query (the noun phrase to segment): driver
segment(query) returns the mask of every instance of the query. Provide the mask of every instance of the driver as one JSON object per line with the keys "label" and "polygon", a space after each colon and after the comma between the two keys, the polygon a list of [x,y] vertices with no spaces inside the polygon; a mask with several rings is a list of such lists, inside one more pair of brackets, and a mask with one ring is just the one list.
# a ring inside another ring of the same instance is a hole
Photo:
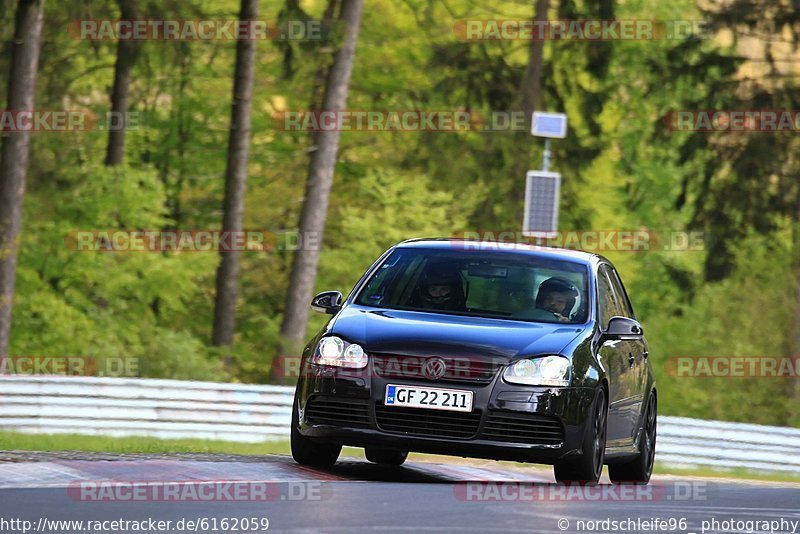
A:
{"label": "driver", "polygon": [[571,313],[579,293],[576,287],[568,281],[561,278],[553,277],[542,282],[539,288],[536,299],[536,308],[542,309],[553,314],[560,322],[567,322],[571,320]]}
{"label": "driver", "polygon": [[455,311],[458,310],[464,310],[464,299],[461,279],[459,274],[455,270],[440,268],[435,268],[427,271],[423,274],[420,285],[421,301],[421,307],[426,309],[447,310]]}

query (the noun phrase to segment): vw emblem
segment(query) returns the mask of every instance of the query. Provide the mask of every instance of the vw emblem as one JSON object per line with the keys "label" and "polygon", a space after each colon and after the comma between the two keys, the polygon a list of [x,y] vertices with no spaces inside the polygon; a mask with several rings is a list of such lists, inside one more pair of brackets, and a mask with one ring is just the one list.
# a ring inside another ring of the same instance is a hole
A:
{"label": "vw emblem", "polygon": [[436,357],[427,360],[422,369],[422,372],[425,377],[431,380],[437,380],[444,376],[446,369],[446,365],[443,359]]}

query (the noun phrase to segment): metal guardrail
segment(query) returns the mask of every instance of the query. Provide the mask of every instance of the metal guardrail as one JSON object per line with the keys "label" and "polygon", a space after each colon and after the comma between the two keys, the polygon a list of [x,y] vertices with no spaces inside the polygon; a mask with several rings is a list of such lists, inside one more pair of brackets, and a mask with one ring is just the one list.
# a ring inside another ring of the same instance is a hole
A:
{"label": "metal guardrail", "polygon": [[294,390],[280,386],[228,384],[169,380],[47,376],[1,376],[0,381],[0,428],[27,433],[71,433],[114,436],[152,436],[160,438],[195,438],[247,442],[287,439]]}
{"label": "metal guardrail", "polygon": [[659,417],[657,445],[657,460],[666,464],[687,465],[704,467],[739,468],[755,471],[779,471],[800,474],[800,429],[751,424],[701,420],[681,417],[663,417]]}
{"label": "metal guardrail", "polygon": [[[29,433],[70,433],[113,436],[151,436],[161,438],[195,438],[247,442],[288,439],[293,391],[292,387],[144,379],[43,376],[0,376],[0,429]],[[657,461],[673,465],[800,473],[800,429],[661,416],[658,428]]]}

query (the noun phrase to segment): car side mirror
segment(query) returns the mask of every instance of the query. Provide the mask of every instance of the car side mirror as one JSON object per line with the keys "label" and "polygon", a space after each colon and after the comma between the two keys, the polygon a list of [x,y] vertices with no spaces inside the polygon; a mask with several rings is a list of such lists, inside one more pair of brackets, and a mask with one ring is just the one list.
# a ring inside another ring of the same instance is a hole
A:
{"label": "car side mirror", "polygon": [[317,295],[312,299],[311,306],[313,310],[318,312],[332,315],[337,313],[341,309],[343,296],[341,292],[337,291],[325,291]]}
{"label": "car side mirror", "polygon": [[630,318],[619,316],[614,316],[609,321],[607,329],[603,333],[603,339],[616,340],[626,338],[632,338],[641,337],[643,334],[643,329],[639,322]]}

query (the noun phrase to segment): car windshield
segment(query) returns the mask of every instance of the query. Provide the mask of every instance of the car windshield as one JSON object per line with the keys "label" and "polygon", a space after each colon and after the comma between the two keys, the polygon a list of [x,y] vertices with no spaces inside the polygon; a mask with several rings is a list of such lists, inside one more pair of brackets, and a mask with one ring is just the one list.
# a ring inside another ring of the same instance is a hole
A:
{"label": "car windshield", "polygon": [[520,254],[399,248],[392,252],[370,278],[358,294],[354,303],[365,306],[464,315],[548,323],[584,323],[587,318],[587,268],[584,264]]}

